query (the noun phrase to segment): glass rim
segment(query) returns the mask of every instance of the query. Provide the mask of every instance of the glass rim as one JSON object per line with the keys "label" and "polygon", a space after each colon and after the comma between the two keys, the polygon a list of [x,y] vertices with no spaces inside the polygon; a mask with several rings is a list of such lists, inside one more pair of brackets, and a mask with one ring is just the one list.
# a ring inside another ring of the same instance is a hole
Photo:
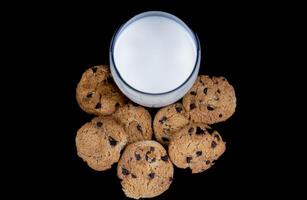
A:
{"label": "glass rim", "polygon": [[[171,14],[166,12],[160,11],[148,11],[136,15],[123,24],[117,29],[113,35],[111,40],[110,51],[110,58],[115,70],[120,80],[127,86],[131,89],[139,93],[145,94],[148,95],[162,95],[171,93],[179,89],[187,83],[190,79],[196,70],[199,59],[200,49],[200,44],[199,39],[196,33],[191,30],[183,21],[174,15]],[[149,16],[160,16],[168,18],[178,23],[184,27],[192,37],[194,40],[195,45],[196,43],[196,57],[193,69],[185,81],[175,88],[169,91],[159,93],[155,93],[145,92],[137,89],[133,87],[128,83],[124,80],[122,76],[118,70],[115,63],[114,56],[113,52],[115,43],[121,32],[128,26],[132,23],[140,19]]]}

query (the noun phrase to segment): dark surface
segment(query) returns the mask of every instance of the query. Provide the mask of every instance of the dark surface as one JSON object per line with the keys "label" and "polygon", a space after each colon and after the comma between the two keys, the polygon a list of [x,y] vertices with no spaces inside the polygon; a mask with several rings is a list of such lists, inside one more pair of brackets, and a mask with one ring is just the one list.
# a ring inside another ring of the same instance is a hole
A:
{"label": "dark surface", "polygon": [[[84,194],[97,195],[97,193],[117,199],[125,198],[119,180],[116,175],[116,163],[110,171],[96,172],[89,168],[76,154],[75,141],[76,131],[92,117],[82,111],[78,106],[75,99],[75,88],[84,70],[92,65],[108,63],[108,51],[112,35],[119,26],[134,15],[143,11],[157,9],[170,12],[176,15],[188,24],[198,35],[201,42],[202,54],[200,74],[220,75],[225,76],[234,87],[237,93],[238,104],[236,112],[228,121],[213,126],[220,132],[227,144],[227,151],[216,163],[212,168],[203,173],[192,175],[189,170],[175,169],[174,181],[169,190],[157,198],[159,199],[178,198],[187,194],[191,198],[204,196],[208,198],[221,191],[233,194],[237,186],[243,187],[245,177],[250,175],[245,162],[246,158],[243,130],[244,125],[242,108],[244,104],[244,86],[241,68],[242,56],[244,33],[240,23],[234,14],[218,10],[214,13],[210,12],[206,15],[207,7],[201,12],[191,9],[178,8],[171,6],[139,6],[137,8],[128,6],[119,10],[114,9],[112,13],[102,12],[83,15],[75,13],[67,19],[67,24],[63,25],[63,32],[59,28],[60,40],[65,49],[60,49],[64,62],[53,66],[60,72],[58,81],[62,103],[61,114],[57,120],[61,128],[57,130],[56,137],[57,150],[54,150],[54,158],[49,162],[55,162],[61,189],[61,183],[71,184]],[[149,109],[153,117],[157,109]],[[232,185],[235,179],[237,185]]]}
{"label": "dark surface", "polygon": [[[230,27],[227,21],[216,19],[214,21],[199,19],[199,13],[194,13],[194,16],[184,10],[168,9],[162,9],[177,15],[187,23],[199,36],[203,51],[200,74],[221,75],[225,76],[237,91],[238,105],[237,110],[233,117],[226,122],[214,125],[220,132],[227,143],[227,151],[216,163],[216,165],[204,173],[192,175],[189,170],[175,169],[174,181],[170,189],[159,197],[159,199],[178,198],[189,193],[189,197],[196,197],[202,195],[204,191],[210,191],[210,194],[206,194],[206,198],[222,190],[232,192],[231,183],[235,180],[242,179],[245,172],[243,158],[244,160],[244,146],[242,137],[242,124],[241,120],[242,114],[241,106],[242,96],[241,92],[243,88],[240,82],[240,74],[236,60],[237,43],[236,39],[230,29],[236,29],[235,25]],[[75,87],[83,71],[91,65],[108,63],[108,50],[111,37],[117,27],[134,15],[142,11],[144,9],[128,9],[123,13],[113,13],[105,15],[94,15],[91,17],[76,22],[76,31],[72,31],[67,37],[70,46],[68,46],[69,54],[72,58],[66,67],[71,69],[66,71],[62,76],[67,84],[64,91],[65,107],[65,121],[63,121],[61,139],[63,142],[60,154],[65,166],[60,165],[60,171],[63,172],[63,178],[70,183],[76,184],[85,191],[96,191],[104,195],[116,198],[124,198],[124,194],[121,190],[121,186],[116,174],[116,163],[112,169],[104,172],[96,172],[90,169],[81,159],[77,157],[74,140],[77,129],[84,123],[88,121],[91,117],[83,112],[76,103],[75,98]],[[158,109],[150,109],[153,118]],[[99,20],[94,18],[99,17]]]}
{"label": "dark surface", "polygon": [[[28,179],[22,179],[26,183],[30,178],[41,191],[51,195],[59,195],[62,191],[74,196],[80,196],[95,197],[99,199],[124,199],[125,197],[116,174],[116,165],[110,170],[102,172],[93,171],[76,155],[75,141],[76,131],[93,117],[82,111],[77,104],[75,97],[75,88],[84,70],[93,65],[109,63],[109,47],[112,35],[121,24],[140,12],[151,10],[159,10],[169,12],[179,17],[194,31],[199,35],[202,51],[200,74],[206,74],[225,77],[235,87],[237,99],[237,108],[235,114],[225,122],[213,125],[220,133],[227,144],[227,149],[225,153],[212,168],[202,173],[192,175],[189,170],[175,168],[174,181],[169,190],[156,199],[177,199],[185,196],[191,199],[202,199],[217,198],[226,194],[228,198],[245,196],[241,191],[257,194],[261,190],[266,189],[269,182],[265,181],[260,185],[255,186],[256,180],[260,179],[264,158],[261,154],[265,151],[265,146],[258,147],[260,139],[257,134],[260,127],[254,125],[259,119],[256,113],[259,108],[258,104],[259,96],[253,93],[263,88],[263,80],[267,77],[259,76],[258,59],[264,54],[257,47],[262,45],[262,29],[258,26],[265,11],[259,12],[255,6],[246,6],[243,10],[240,6],[231,4],[223,5],[212,5],[189,3],[178,3],[174,1],[149,3],[128,1],[125,5],[118,3],[88,8],[81,5],[57,6],[50,6],[39,10],[26,21],[30,23],[34,19],[35,33],[24,35],[27,45],[31,45],[32,38],[36,39],[35,47],[36,53],[31,55],[38,67],[33,67],[33,75],[37,75],[35,81],[31,80],[31,93],[26,96],[40,94],[39,99],[33,102],[41,115],[45,116],[48,109],[47,117],[35,118],[37,131],[28,146],[31,151],[25,157],[30,165],[24,166]],[[150,109],[153,118],[157,109]],[[35,20],[40,17],[44,18],[44,23]],[[40,84],[44,84],[44,90],[39,89]],[[22,23],[27,31],[27,22]],[[253,85],[260,77],[262,81]],[[265,115],[260,119],[265,120]]]}

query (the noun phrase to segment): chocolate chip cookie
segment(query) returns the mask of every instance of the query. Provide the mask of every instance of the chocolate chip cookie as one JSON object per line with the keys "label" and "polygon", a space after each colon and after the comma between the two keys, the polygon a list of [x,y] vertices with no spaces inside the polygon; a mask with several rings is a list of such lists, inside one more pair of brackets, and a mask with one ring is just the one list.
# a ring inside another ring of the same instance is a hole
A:
{"label": "chocolate chip cookie", "polygon": [[185,127],[175,134],[170,142],[168,150],[171,161],[179,168],[190,168],[192,171],[192,173],[198,173],[206,170],[210,168],[214,163],[226,150],[226,146],[218,132],[213,130],[208,126],[204,124],[200,123],[192,123]]}
{"label": "chocolate chip cookie", "polygon": [[176,103],[171,105],[170,105],[159,110],[155,116],[153,124],[155,136],[158,142],[159,142],[164,145],[168,145],[170,139],[173,133],[178,132],[178,131],[189,123],[188,115],[181,103]]}
{"label": "chocolate chip cookie", "polygon": [[86,70],[83,74],[81,79],[77,86],[76,93],[76,98],[79,105],[84,111],[90,114],[101,115],[107,115],[111,114],[115,111],[117,106],[124,105],[126,101],[124,96],[117,87],[113,81],[110,72],[109,67],[105,65],[99,65]]}
{"label": "chocolate chip cookie", "polygon": [[122,188],[126,196],[134,199],[155,197],[167,190],[172,182],[173,178],[173,166],[169,159],[166,151],[161,144],[155,141],[140,141],[135,143],[134,143],[127,146],[118,164],[117,172],[118,176],[121,180]]}
{"label": "chocolate chip cookie", "polygon": [[151,140],[152,138],[153,131],[152,130],[152,121],[150,113],[143,107],[139,106],[134,106],[133,104],[129,103],[122,107],[119,107],[117,111],[113,114],[113,116],[117,122],[123,126],[125,131],[128,136],[128,144],[139,141],[146,140]]}
{"label": "chocolate chip cookie", "polygon": [[235,111],[236,105],[236,98],[234,89],[227,81],[224,77],[211,77],[204,75],[200,75],[197,79],[193,86],[189,91],[183,98],[183,105],[186,110],[189,114],[192,121],[196,122],[200,122],[208,124],[212,124],[224,121],[231,117]]}
{"label": "chocolate chip cookie", "polygon": [[111,168],[112,164],[118,162],[120,155],[120,151],[123,149],[127,142],[127,136],[122,128],[113,118],[109,117],[102,117],[95,117],[92,121],[87,123],[80,128],[77,133],[76,140],[77,154],[93,169],[98,171],[102,171]]}

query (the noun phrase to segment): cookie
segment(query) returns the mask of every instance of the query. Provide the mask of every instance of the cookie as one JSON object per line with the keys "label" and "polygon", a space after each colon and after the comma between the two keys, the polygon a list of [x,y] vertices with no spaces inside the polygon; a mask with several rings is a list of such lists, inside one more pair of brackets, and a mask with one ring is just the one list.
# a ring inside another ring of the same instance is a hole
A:
{"label": "cookie", "polygon": [[200,75],[192,87],[189,91],[183,98],[183,105],[186,110],[189,114],[192,121],[196,122],[200,122],[208,124],[212,124],[224,121],[231,117],[235,111],[236,105],[236,100],[234,88],[230,85],[224,77],[214,77],[210,78],[210,76]]}
{"label": "cookie", "polygon": [[117,87],[113,81],[108,66],[104,65],[99,65],[86,70],[83,74],[81,79],[77,86],[76,93],[76,98],[79,105],[84,111],[90,114],[99,115],[107,115],[111,114],[115,111],[118,106],[124,105],[126,100],[124,96]]}
{"label": "cookie", "polygon": [[118,162],[120,155],[121,150],[123,149],[127,142],[127,137],[123,129],[113,118],[109,117],[102,117],[95,117],[92,121],[87,123],[80,128],[77,133],[76,140],[77,154],[93,169],[98,171],[102,171],[111,168],[112,164]]}
{"label": "cookie", "polygon": [[178,131],[189,123],[188,115],[181,103],[177,103],[170,105],[159,110],[155,116],[153,124],[154,132],[157,141],[164,145],[168,145],[170,139],[173,133],[178,132]]}
{"label": "cookie", "polygon": [[118,176],[121,180],[122,188],[126,196],[134,199],[155,197],[167,190],[172,182],[173,178],[173,166],[169,159],[166,151],[161,144],[155,141],[140,141],[135,143],[134,143],[127,146],[118,164],[117,172]]}
{"label": "cookie", "polygon": [[150,113],[143,107],[139,106],[135,106],[130,103],[122,107],[119,107],[117,111],[113,114],[113,117],[123,126],[125,131],[128,136],[128,143],[131,143],[144,140],[151,140],[152,138],[152,122]]}
{"label": "cookie", "polygon": [[206,170],[210,168],[219,157],[224,153],[226,149],[226,145],[217,131],[215,131],[208,126],[204,124],[200,123],[192,123],[185,127],[175,134],[170,142],[168,149],[169,155],[172,162],[179,168],[190,168],[192,171],[192,173],[198,173]]}

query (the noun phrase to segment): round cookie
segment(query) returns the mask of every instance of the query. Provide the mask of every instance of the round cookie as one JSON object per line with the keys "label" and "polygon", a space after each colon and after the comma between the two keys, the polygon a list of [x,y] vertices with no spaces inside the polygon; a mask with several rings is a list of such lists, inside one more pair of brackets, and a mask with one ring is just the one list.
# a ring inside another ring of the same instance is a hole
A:
{"label": "round cookie", "polygon": [[125,131],[128,136],[128,142],[129,144],[135,142],[145,140],[151,140],[152,138],[152,122],[150,113],[143,107],[139,106],[135,106],[129,103],[122,107],[119,107],[117,111],[113,114],[113,116],[117,122],[123,126]]}
{"label": "round cookie", "polygon": [[84,111],[90,114],[101,115],[107,115],[111,114],[115,111],[117,106],[124,105],[125,103],[125,98],[124,96],[117,87],[113,81],[108,66],[104,65],[98,65],[100,66],[95,66],[86,70],[83,74],[81,79],[77,86],[76,93],[76,98],[79,105]]}
{"label": "round cookie", "polygon": [[174,165],[175,165],[179,168],[187,168],[189,167],[192,171],[192,173],[198,173],[206,170],[210,168],[214,164],[213,162],[219,158],[226,150],[226,146],[218,132],[213,130],[208,126],[204,124],[198,123],[192,123],[187,126],[173,136],[168,149],[170,158]]}
{"label": "round cookie", "polygon": [[111,168],[112,164],[118,162],[120,155],[120,151],[123,149],[127,142],[127,137],[123,129],[113,118],[109,117],[104,117],[95,117],[92,121],[87,123],[80,128],[77,133],[76,140],[77,154],[93,169],[98,171],[102,171]]}
{"label": "round cookie", "polygon": [[195,122],[200,122],[208,124],[211,124],[224,121],[228,119],[235,112],[236,104],[236,100],[234,88],[230,85],[224,77],[214,77],[210,78],[210,76],[200,75],[197,79],[193,86],[189,91],[183,98],[183,105],[188,113],[189,111],[190,119]]}
{"label": "round cookie", "polygon": [[126,196],[132,198],[136,199],[143,198],[149,198],[157,196],[167,190],[172,182],[173,178],[173,166],[169,159],[166,151],[161,144],[155,141],[141,141],[134,143],[127,146],[118,164],[117,172],[118,176],[121,180],[122,188]]}
{"label": "round cookie", "polygon": [[173,133],[178,132],[178,131],[189,123],[188,115],[183,107],[181,103],[177,103],[170,105],[159,110],[155,116],[153,124],[154,131],[157,141],[164,145],[168,145],[169,141],[170,140]]}

